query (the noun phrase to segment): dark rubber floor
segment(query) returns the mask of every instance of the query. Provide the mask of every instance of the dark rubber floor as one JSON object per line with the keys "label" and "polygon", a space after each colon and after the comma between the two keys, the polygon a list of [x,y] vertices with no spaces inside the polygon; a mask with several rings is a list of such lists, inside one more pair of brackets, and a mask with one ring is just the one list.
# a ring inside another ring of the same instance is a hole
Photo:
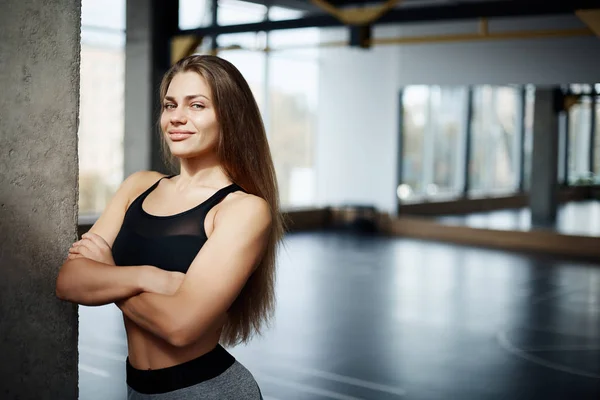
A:
{"label": "dark rubber floor", "polygon": [[[266,400],[395,399],[428,400],[457,399],[600,400],[600,265],[482,249],[394,238],[371,237],[342,233],[322,232],[289,235],[280,258],[277,317],[273,328],[247,346],[229,350],[256,376]],[[124,399],[126,344],[119,310],[114,305],[95,308],[80,307],[80,400]]]}

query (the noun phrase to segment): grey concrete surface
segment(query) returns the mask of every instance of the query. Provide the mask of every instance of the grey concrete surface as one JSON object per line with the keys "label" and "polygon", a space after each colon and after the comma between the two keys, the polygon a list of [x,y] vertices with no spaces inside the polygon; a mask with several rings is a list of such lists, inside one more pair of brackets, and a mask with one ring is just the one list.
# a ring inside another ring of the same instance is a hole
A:
{"label": "grey concrete surface", "polygon": [[558,201],[557,197],[558,185],[557,179],[558,165],[559,122],[555,104],[556,98],[555,87],[537,87],[535,94],[534,118],[533,131],[533,144],[530,191],[531,222],[533,226],[552,226],[556,221]]}
{"label": "grey concrete surface", "polygon": [[69,400],[78,398],[78,356],[77,349],[78,319],[76,306],[59,300],[55,296],[55,281],[58,270],[64,260],[70,245],[76,238],[78,176],[77,140],[79,85],[81,0],[2,0],[0,8],[0,300],[0,399],[54,399]]}

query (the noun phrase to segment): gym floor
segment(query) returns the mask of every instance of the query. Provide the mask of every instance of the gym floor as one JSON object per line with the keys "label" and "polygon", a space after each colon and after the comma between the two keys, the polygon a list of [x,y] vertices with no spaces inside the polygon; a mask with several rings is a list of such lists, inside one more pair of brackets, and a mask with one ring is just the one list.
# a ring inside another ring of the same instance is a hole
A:
{"label": "gym floor", "polygon": [[[263,337],[229,351],[255,375],[266,400],[391,399],[431,400],[451,399],[596,400],[600,398],[600,264],[398,238],[391,238],[336,232],[288,234],[280,260],[277,291],[278,303],[275,324]],[[114,305],[94,308],[80,307],[80,400],[125,399],[125,369],[126,345],[120,312]]]}

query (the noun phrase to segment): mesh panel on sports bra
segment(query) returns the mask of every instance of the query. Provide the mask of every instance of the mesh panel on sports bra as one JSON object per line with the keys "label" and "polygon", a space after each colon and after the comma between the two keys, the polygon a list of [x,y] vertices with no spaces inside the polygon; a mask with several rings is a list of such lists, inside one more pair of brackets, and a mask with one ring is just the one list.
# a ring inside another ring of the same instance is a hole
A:
{"label": "mesh panel on sports bra", "polygon": [[159,237],[184,235],[199,236],[205,237],[204,223],[207,212],[206,207],[198,206],[183,213],[165,217],[150,215],[144,211],[142,202],[137,206],[140,212],[132,213],[128,222],[128,228],[145,237]]}
{"label": "mesh panel on sports bra", "polygon": [[152,265],[167,270],[173,271],[186,272],[189,266],[207,240],[204,228],[205,219],[209,210],[225,198],[228,194],[242,189],[238,185],[233,184],[219,190],[205,201],[193,208],[177,214],[168,216],[158,216],[147,213],[143,208],[143,203],[146,198],[159,184],[160,180],[132,202],[126,213],[121,229],[115,240],[112,250],[114,260],[116,265]]}

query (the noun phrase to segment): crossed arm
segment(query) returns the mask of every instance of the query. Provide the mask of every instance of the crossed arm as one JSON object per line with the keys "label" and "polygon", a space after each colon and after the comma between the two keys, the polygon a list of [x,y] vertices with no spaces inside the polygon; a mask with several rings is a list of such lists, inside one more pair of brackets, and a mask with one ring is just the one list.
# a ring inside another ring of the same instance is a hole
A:
{"label": "crossed arm", "polygon": [[151,266],[115,266],[112,256],[111,246],[122,224],[123,218],[130,201],[159,179],[163,175],[150,171],[140,171],[129,176],[121,185],[100,217],[88,233],[83,235],[82,239],[74,244],[69,251],[69,255],[59,270],[56,283],[56,295],[60,299],[83,305],[94,306],[106,304],[136,295],[145,291],[168,292],[177,282],[176,276],[166,275],[163,271]]}
{"label": "crossed arm", "polygon": [[263,200],[256,197],[244,197],[222,206],[215,216],[214,230],[192,263],[179,289],[172,296],[154,293],[144,293],[116,302],[125,315],[138,325],[158,336],[175,346],[185,346],[193,342],[210,328],[220,317],[224,316],[252,273],[263,254],[270,234],[271,216],[268,204]]}
{"label": "crossed arm", "polygon": [[[271,225],[271,215],[268,203],[255,196],[244,195],[221,204],[214,221],[214,230],[190,266],[186,274],[168,273],[151,266],[114,267],[109,244],[99,235],[93,232],[84,235],[84,254],[73,255],[61,270],[57,283],[57,294],[59,298],[81,304],[92,305],[115,303],[129,319],[141,327],[175,346],[184,346],[192,342],[209,330],[212,325],[224,316],[261,259],[270,235]],[[181,279],[174,275],[165,280],[165,274],[179,274]]]}

